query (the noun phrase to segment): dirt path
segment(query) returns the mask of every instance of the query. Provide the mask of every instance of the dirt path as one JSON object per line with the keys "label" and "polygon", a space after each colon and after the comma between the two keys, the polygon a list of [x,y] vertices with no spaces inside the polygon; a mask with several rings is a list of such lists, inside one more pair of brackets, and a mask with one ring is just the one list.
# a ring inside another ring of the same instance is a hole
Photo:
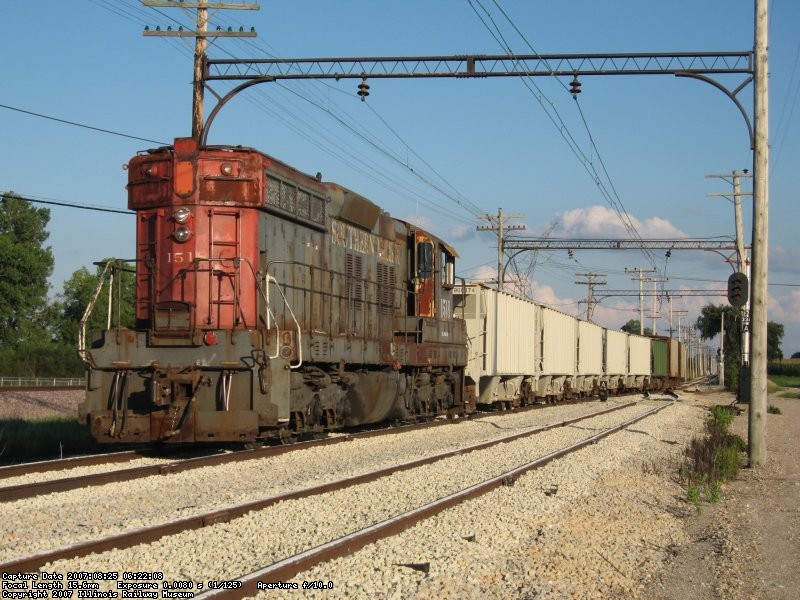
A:
{"label": "dirt path", "polygon": [[[783,414],[767,414],[767,464],[758,469],[743,469],[736,480],[725,485],[721,503],[715,505],[703,504],[700,513],[690,518],[687,525],[691,542],[675,549],[671,564],[653,580],[642,597],[665,599],[682,598],[709,599],[713,598],[780,600],[798,598],[800,588],[800,425],[800,399],[770,396],[768,403],[779,408]],[[745,411],[734,420],[733,431],[747,440],[747,405],[739,405]]]}

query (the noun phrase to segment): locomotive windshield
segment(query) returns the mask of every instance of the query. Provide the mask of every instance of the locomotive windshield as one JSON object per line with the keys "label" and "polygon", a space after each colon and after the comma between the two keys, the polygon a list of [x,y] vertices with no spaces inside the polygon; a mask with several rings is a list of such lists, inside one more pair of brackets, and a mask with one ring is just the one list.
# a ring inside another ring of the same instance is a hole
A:
{"label": "locomotive windshield", "polygon": [[433,244],[429,242],[423,242],[418,244],[417,252],[418,258],[418,275],[420,279],[427,279],[432,277],[434,268],[433,259]]}

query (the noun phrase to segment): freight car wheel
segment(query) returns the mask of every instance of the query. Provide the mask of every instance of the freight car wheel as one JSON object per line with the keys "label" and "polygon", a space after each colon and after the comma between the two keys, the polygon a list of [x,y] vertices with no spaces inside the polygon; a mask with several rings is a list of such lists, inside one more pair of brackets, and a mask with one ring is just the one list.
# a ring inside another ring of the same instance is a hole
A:
{"label": "freight car wheel", "polygon": [[299,436],[293,432],[292,432],[287,429],[281,429],[279,432],[278,437],[280,444],[284,445],[288,445],[293,444],[299,441]]}

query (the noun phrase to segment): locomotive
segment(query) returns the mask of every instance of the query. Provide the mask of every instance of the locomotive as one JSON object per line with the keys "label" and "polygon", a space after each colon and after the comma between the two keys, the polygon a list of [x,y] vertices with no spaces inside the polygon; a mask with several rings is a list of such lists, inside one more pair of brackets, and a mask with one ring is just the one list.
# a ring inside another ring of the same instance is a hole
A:
{"label": "locomotive", "polygon": [[[474,410],[474,394],[464,377],[468,345],[464,320],[453,316],[456,250],[427,231],[392,217],[369,200],[341,186],[303,173],[250,147],[199,146],[193,138],[177,138],[172,145],[137,154],[128,165],[128,207],[136,213],[136,253],[133,261],[107,261],[99,285],[82,321],[78,352],[87,368],[86,394],[79,411],[98,442],[249,442],[268,439],[290,440],[344,427],[396,420],[426,419],[440,414],[457,415]],[[126,327],[117,322],[87,338],[86,326],[104,284],[111,291],[124,270],[135,269],[135,325]]]}

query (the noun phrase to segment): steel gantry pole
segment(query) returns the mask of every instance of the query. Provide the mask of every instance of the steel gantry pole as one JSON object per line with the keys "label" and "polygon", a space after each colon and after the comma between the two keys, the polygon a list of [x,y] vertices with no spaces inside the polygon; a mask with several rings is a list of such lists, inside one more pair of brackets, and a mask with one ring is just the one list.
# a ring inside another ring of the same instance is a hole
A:
{"label": "steel gantry pole", "polygon": [[[739,110],[747,125],[752,147],[752,124],[745,108],[737,96],[752,80],[753,51],[729,52],[627,53],[590,54],[527,54],[423,56],[257,59],[205,59],[204,85],[212,81],[241,82],[222,97],[208,116],[200,141],[205,145],[212,122],[224,105],[238,93],[254,85],[282,80],[325,79],[354,79],[364,83],[369,79],[533,77],[569,77],[605,75],[668,75],[693,78],[710,84],[726,94]],[[711,76],[742,74],[747,77],[735,90],[730,90]]]}

